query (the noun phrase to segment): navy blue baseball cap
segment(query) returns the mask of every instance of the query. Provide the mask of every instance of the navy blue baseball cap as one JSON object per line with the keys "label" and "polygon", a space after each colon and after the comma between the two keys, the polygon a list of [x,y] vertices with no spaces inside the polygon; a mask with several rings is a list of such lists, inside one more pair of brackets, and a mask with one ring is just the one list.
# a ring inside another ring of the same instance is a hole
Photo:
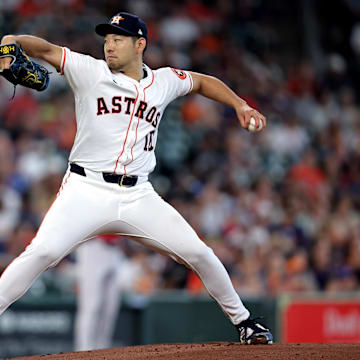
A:
{"label": "navy blue baseball cap", "polygon": [[129,13],[124,12],[120,12],[112,17],[109,22],[104,24],[100,24],[95,27],[95,31],[98,35],[103,36],[110,34],[115,34],[131,36],[140,37],[144,37],[147,41],[147,27],[145,23],[137,16]]}

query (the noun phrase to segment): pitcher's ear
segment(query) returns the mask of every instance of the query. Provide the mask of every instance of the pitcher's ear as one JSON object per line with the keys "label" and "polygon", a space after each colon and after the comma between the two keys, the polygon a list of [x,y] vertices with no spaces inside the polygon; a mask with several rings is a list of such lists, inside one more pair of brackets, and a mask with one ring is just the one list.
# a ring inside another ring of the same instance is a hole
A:
{"label": "pitcher's ear", "polygon": [[138,37],[137,44],[137,49],[141,51],[142,52],[144,52],[145,49],[147,44],[146,41],[146,39],[142,37],[140,37],[139,39]]}

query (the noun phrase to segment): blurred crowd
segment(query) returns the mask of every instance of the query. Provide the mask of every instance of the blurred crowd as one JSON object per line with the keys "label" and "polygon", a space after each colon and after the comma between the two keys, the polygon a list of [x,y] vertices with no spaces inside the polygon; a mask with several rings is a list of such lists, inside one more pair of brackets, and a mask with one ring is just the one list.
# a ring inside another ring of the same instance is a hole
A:
{"label": "blurred crowd", "polygon": [[[25,33],[40,36],[61,46],[102,58],[102,39],[95,35],[93,27],[118,11],[125,10],[138,14],[148,23],[150,45],[145,54],[145,62],[153,68],[169,65],[217,76],[248,102],[267,116],[267,129],[260,133],[249,133],[241,128],[233,110],[199,96],[182,97],[169,106],[161,123],[157,149],[158,166],[151,179],[158,192],[186,218],[205,242],[212,247],[227,269],[236,288],[242,296],[276,295],[285,291],[321,291],[334,292],[359,290],[360,277],[360,115],[358,90],[353,80],[354,69],[345,55],[326,49],[323,54],[323,65],[321,69],[305,56],[298,41],[302,29],[288,28],[288,22],[298,23],[291,9],[275,7],[278,2],[205,0],[176,2],[134,0],[125,2],[120,10],[117,1],[76,0],[2,0],[0,6],[0,33]],[[4,268],[31,240],[56,194],[67,166],[67,160],[76,129],[72,93],[62,77],[52,68],[51,85],[45,93],[37,93],[18,87],[12,102],[13,87],[0,78],[0,268]],[[181,288],[196,293],[203,291],[202,285],[195,275],[183,266],[143,248],[132,241],[125,239],[119,243],[137,275],[131,289],[145,295],[161,289]],[[55,269],[47,272],[33,288],[34,292],[54,288],[61,291],[73,291],[72,275],[77,262],[70,256]],[[355,25],[354,31],[348,41],[350,47],[360,35]]]}

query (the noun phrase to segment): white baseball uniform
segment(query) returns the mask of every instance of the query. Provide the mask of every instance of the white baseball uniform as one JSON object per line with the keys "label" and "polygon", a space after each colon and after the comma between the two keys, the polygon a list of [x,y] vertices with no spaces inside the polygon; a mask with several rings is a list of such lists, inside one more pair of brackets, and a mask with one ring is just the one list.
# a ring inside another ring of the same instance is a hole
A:
{"label": "white baseball uniform", "polygon": [[126,266],[125,257],[117,243],[119,239],[114,235],[103,237],[98,237],[86,242],[76,250],[77,288],[77,310],[75,320],[74,339],[75,347],[75,351],[81,351],[107,348],[111,346],[114,329],[121,301],[122,287],[120,283],[120,278],[122,266]]}
{"label": "white baseball uniform", "polygon": [[[62,185],[56,198],[45,217],[34,240],[21,255],[11,263],[0,279],[0,314],[23,294],[42,271],[57,264],[60,260],[86,240],[104,233],[115,233],[133,237],[138,242],[170,256],[195,271],[201,279],[210,295],[215,299],[234,325],[249,317],[249,313],[238,296],[224,267],[210,248],[206,246],[179,213],[159,196],[147,180],[148,174],[154,169],[156,161],[154,153],[160,121],[166,107],[174,99],[192,91],[192,78],[190,72],[166,68],[152,70],[144,64],[144,79],[137,81],[121,73],[112,73],[104,61],[70,51],[64,47],[61,68],[74,93],[76,110],[77,132],[69,160],[82,170],[82,174],[67,170]],[[106,181],[103,172],[138,176],[136,185],[129,187]]]}

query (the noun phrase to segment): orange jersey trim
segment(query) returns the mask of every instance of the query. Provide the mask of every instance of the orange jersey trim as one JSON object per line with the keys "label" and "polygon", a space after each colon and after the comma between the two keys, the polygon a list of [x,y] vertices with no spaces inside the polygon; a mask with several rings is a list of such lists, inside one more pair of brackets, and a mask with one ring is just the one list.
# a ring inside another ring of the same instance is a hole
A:
{"label": "orange jersey trim", "polygon": [[[113,172],[116,173],[116,171],[118,164],[120,158],[124,152],[125,148],[126,140],[127,142],[128,135],[132,121],[136,106],[138,98],[139,98],[139,92],[135,84],[134,84],[137,94],[134,104],[134,107],[132,112],[127,130],[126,136],[123,144],[123,148],[121,152],[116,161],[116,163],[115,168]],[[126,170],[124,165],[124,170],[126,175]]]}

